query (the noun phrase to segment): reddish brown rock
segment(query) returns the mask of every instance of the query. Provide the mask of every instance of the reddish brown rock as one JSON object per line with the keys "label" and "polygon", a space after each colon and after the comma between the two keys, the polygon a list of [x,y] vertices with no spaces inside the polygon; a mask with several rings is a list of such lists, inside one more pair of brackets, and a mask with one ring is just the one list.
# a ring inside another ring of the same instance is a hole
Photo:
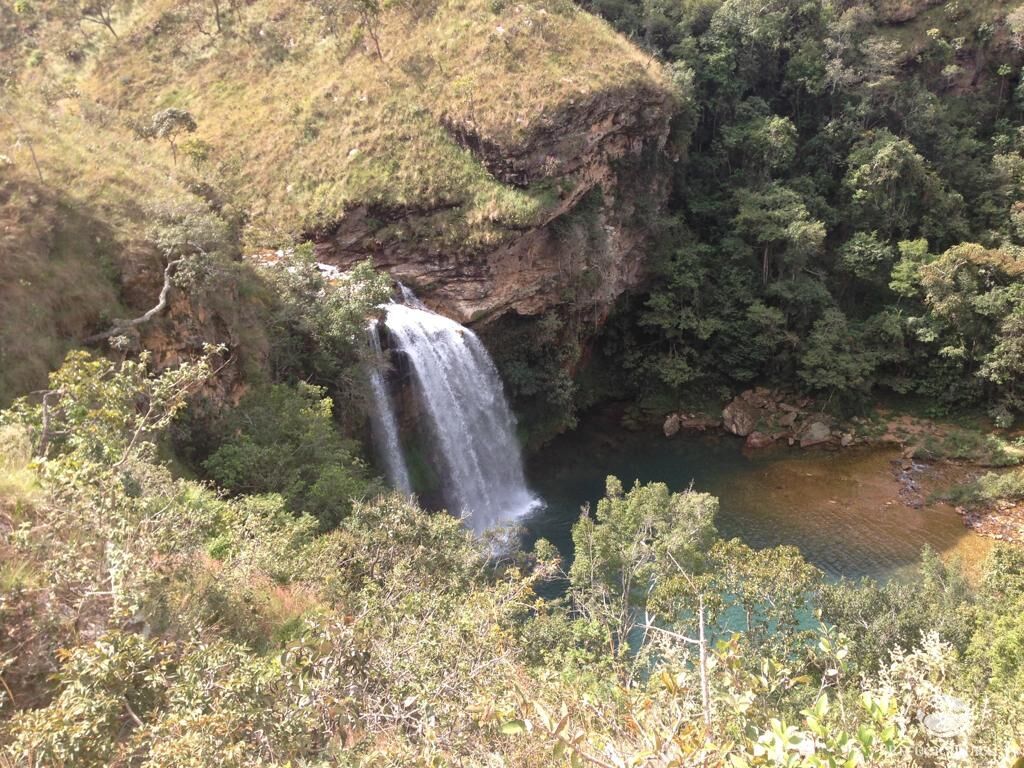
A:
{"label": "reddish brown rock", "polygon": [[[560,190],[558,199],[533,226],[500,228],[485,242],[453,242],[445,234],[453,205],[442,202],[432,209],[360,206],[346,212],[342,219],[314,236],[318,261],[344,268],[370,257],[375,265],[411,286],[428,306],[464,324],[485,325],[508,313],[534,317],[565,304],[566,290],[575,291],[575,311],[588,310],[596,327],[604,320],[617,297],[643,280],[648,229],[643,219],[666,200],[668,176],[649,161],[664,151],[673,107],[671,96],[664,91],[646,88],[603,93],[551,116],[518,143],[499,145],[475,135],[470,125],[447,124],[451,137],[475,155],[500,180],[517,188],[542,182]],[[600,190],[600,206],[585,225],[575,225],[570,216],[593,190]],[[580,294],[582,276],[601,279]],[[595,252],[594,231],[600,232],[599,252]]]}
{"label": "reddish brown rock", "polygon": [[721,425],[721,420],[711,416],[696,414],[698,415],[691,415],[681,414],[680,425],[682,429],[703,432],[709,429],[718,429]]}
{"label": "reddish brown rock", "polygon": [[757,431],[754,431],[747,436],[745,446],[750,449],[761,449],[766,448],[774,444],[776,439],[774,436]]}
{"label": "reddish brown rock", "polygon": [[832,441],[833,437],[831,428],[828,424],[820,420],[814,420],[809,423],[801,432],[799,436],[800,446],[803,448],[821,445]]}

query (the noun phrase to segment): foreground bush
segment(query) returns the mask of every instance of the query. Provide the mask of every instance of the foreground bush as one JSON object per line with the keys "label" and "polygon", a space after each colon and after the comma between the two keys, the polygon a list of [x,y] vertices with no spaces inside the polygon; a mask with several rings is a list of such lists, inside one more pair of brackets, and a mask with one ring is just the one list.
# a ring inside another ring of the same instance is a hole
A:
{"label": "foreground bush", "polygon": [[[76,355],[53,379],[62,394],[47,404],[23,402],[3,415],[0,490],[0,619],[0,756],[11,766],[435,766],[807,766],[1011,765],[1020,756],[1022,647],[1019,628],[1022,570],[1019,553],[998,549],[977,593],[933,562],[914,593],[844,585],[822,592],[817,573],[789,549],[758,551],[716,537],[714,497],[694,492],[674,494],[660,483],[626,489],[613,477],[593,517],[586,511],[573,530],[579,556],[566,574],[544,541],[532,553],[503,552],[476,538],[449,515],[427,513],[399,496],[339,500],[338,525],[324,534],[317,520],[278,494],[221,496],[193,481],[177,479],[157,461],[154,441],[181,405],[178,395],[203,377],[204,362],[154,376],[136,364],[118,366]],[[534,587],[553,576],[569,580],[565,599],[541,600]],[[901,632],[885,636],[863,624],[882,605]],[[276,412],[262,415],[271,423],[295,416],[290,390]],[[830,623],[808,624],[809,612],[826,605]],[[44,451],[39,438],[59,424]],[[956,732],[939,736],[935,722]],[[77,373],[96,369],[100,380]]]}

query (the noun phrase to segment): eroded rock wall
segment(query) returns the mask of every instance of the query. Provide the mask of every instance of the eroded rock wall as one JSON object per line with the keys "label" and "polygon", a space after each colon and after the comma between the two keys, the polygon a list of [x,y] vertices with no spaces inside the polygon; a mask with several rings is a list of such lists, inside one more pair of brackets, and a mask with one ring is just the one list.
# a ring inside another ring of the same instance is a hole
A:
{"label": "eroded rock wall", "polygon": [[442,231],[449,209],[374,210],[364,205],[348,212],[331,232],[317,235],[317,259],[343,268],[368,257],[398,280],[410,285],[427,305],[465,324],[481,326],[509,312],[532,317],[570,303],[603,317],[620,294],[637,285],[644,275],[645,217],[661,208],[667,194],[666,147],[673,107],[669,93],[654,90],[605,93],[585,103],[567,105],[563,112],[540,123],[524,142],[506,147],[478,140],[470,125],[446,124],[450,134],[502,182],[515,187],[543,185],[556,191],[557,198],[534,227],[505,230],[499,241],[482,245],[445,243]]}

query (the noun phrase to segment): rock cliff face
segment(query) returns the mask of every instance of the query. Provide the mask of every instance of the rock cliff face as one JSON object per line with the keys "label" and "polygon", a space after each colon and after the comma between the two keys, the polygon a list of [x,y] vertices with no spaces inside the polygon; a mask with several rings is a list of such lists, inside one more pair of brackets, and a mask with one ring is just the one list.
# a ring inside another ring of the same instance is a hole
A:
{"label": "rock cliff face", "polygon": [[[267,370],[268,364],[268,342],[257,312],[240,297],[237,284],[225,281],[216,292],[172,287],[164,310],[151,320],[126,333],[133,351],[149,350],[155,370],[164,370],[198,358],[203,354],[207,345],[223,345],[225,350],[213,360],[219,372],[200,389],[202,397],[214,404],[236,404],[247,389],[245,371]],[[141,243],[123,263],[120,277],[122,300],[133,313],[140,314],[153,306],[163,278],[162,259],[150,248]]]}
{"label": "rock cliff face", "polygon": [[315,234],[318,260],[344,268],[368,257],[398,280],[411,285],[426,304],[463,323],[484,325],[509,312],[532,317],[568,303],[592,310],[601,320],[618,296],[638,283],[643,276],[645,233],[642,219],[662,206],[666,194],[665,151],[672,108],[670,94],[652,89],[601,93],[583,103],[565,105],[564,109],[533,127],[525,141],[505,147],[479,138],[471,124],[445,122],[446,129],[461,146],[473,153],[496,179],[511,187],[547,190],[554,198],[539,221],[529,228],[505,229],[497,242],[482,244],[452,244],[444,241],[444,220],[452,212],[444,208],[383,210],[362,206],[347,212],[332,231]]}

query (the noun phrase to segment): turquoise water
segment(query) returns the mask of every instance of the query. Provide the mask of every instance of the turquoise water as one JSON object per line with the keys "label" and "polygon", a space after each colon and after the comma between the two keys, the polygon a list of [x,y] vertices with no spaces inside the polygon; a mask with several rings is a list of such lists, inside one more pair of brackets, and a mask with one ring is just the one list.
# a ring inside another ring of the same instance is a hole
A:
{"label": "turquoise water", "polygon": [[[632,432],[622,429],[610,415],[598,415],[585,420],[575,432],[559,437],[530,460],[527,470],[531,486],[547,503],[546,509],[525,521],[527,544],[541,537],[551,540],[566,557],[571,557],[570,531],[584,503],[594,504],[603,494],[606,475],[615,474],[628,486],[635,482],[663,481],[676,491],[690,487],[719,496],[718,531],[726,538],[737,537],[756,549],[786,544],[798,547],[806,559],[831,577],[869,577],[880,580],[912,578],[923,547],[928,545],[945,556],[958,556],[969,562],[980,562],[989,546],[988,541],[968,531],[954,509],[940,503],[916,508],[906,502],[920,502],[926,488],[942,482],[938,469],[918,466],[910,476],[902,475],[898,452],[887,449],[849,449],[834,452],[783,447],[751,452],[744,450],[742,440],[728,435],[705,436],[684,434],[669,440],[655,431]],[[920,486],[920,492],[910,492],[908,480]]]}

